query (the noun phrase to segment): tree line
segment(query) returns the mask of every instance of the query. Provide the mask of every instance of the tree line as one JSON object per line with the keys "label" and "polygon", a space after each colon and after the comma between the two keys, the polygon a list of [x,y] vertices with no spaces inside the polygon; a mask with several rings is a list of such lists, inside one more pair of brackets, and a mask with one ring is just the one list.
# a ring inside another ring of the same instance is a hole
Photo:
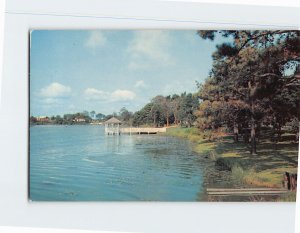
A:
{"label": "tree line", "polygon": [[200,129],[217,129],[223,126],[228,127],[235,135],[235,141],[239,140],[238,136],[241,132],[250,137],[251,145],[251,153],[256,155],[256,146],[257,138],[260,133],[263,126],[270,126],[273,130],[273,134],[277,133],[280,137],[282,127],[290,126],[298,138],[299,132],[299,119],[300,71],[299,67],[300,57],[300,42],[299,31],[287,31],[283,30],[269,31],[223,31],[199,31],[198,34],[203,39],[210,40],[214,40],[217,34],[227,38],[232,38],[233,43],[225,43],[218,45],[216,51],[212,54],[213,62],[213,67],[209,76],[203,84],[198,84],[199,90],[197,94],[201,102],[197,114],[197,124]]}
{"label": "tree line", "polygon": [[30,124],[81,124],[95,122],[104,122],[112,117],[116,117],[123,122],[123,125],[134,126],[143,126],[158,127],[169,126],[174,124],[189,127],[193,125],[196,119],[195,113],[199,106],[199,102],[198,97],[190,93],[185,92],[180,95],[176,94],[165,96],[159,95],[155,97],[141,109],[133,113],[126,109],[125,107],[121,108],[119,112],[115,112],[111,114],[105,115],[101,113],[96,114],[96,111],[87,112],[89,111],[84,111],[81,113],[67,114],[41,118],[32,116],[30,118]]}
{"label": "tree line", "polygon": [[95,111],[87,112],[89,111],[85,111],[72,114],[74,113],[69,113],[62,115],[64,116],[59,115],[53,116],[45,116],[41,117],[33,116],[30,117],[30,123],[31,125],[38,124],[57,124],[62,125],[79,124],[90,123],[94,121],[98,121],[105,120],[111,116],[107,116],[101,113],[96,113]]}
{"label": "tree line", "polygon": [[188,127],[192,126],[196,119],[195,113],[199,105],[199,101],[197,97],[193,94],[184,92],[180,95],[176,94],[164,96],[158,95],[153,98],[143,107],[139,110],[133,113],[129,111],[124,107],[119,111],[121,112],[110,115],[110,117],[114,116],[121,120],[124,123],[122,124],[137,127],[141,126],[156,127],[160,127],[174,125],[174,124]]}
{"label": "tree line", "polygon": [[172,124],[180,125],[184,126],[191,127],[196,119],[195,113],[199,105],[198,98],[192,94],[185,92],[179,95],[177,94],[165,96],[159,95],[155,97],[140,110],[136,112],[132,115],[132,125],[137,126],[146,125],[154,127],[170,126]]}

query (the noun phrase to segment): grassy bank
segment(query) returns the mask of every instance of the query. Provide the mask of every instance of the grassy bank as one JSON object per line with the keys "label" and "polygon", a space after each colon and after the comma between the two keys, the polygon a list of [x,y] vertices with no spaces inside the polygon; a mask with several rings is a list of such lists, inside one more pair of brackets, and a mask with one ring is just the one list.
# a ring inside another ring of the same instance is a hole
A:
{"label": "grassy bank", "polygon": [[[291,141],[276,143],[266,140],[260,141],[257,146],[257,155],[251,155],[249,145],[242,142],[235,143],[232,137],[220,134],[212,136],[211,132],[201,133],[197,128],[169,128],[167,131],[167,135],[185,138],[195,143],[195,151],[206,156],[208,155],[215,160],[217,164],[230,171],[233,179],[247,187],[255,186],[256,187],[282,187],[282,181],[284,172],[297,173],[298,149],[298,144]],[[288,197],[287,200],[294,199],[293,197]]]}
{"label": "grassy bank", "polygon": [[198,153],[207,154],[214,151],[215,150],[217,146],[217,142],[208,140],[209,136],[208,134],[199,132],[200,131],[196,128],[185,128],[177,127],[167,128],[167,135],[177,137],[184,138],[195,143],[194,151]]}

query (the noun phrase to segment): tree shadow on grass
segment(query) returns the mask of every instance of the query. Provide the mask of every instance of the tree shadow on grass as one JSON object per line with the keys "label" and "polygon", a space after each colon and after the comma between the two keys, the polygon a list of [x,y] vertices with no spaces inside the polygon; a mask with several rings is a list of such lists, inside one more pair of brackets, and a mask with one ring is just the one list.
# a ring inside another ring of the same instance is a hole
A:
{"label": "tree shadow on grass", "polygon": [[282,168],[290,169],[297,168],[298,162],[298,143],[291,142],[277,143],[265,140],[257,144],[257,155],[251,155],[250,150],[250,145],[242,142],[235,142],[231,139],[227,137],[223,139],[219,142],[217,147],[216,152],[220,155],[227,153],[233,153],[234,151],[233,157],[236,157],[237,162],[247,169],[254,169],[257,171],[261,171],[271,169],[284,169]]}

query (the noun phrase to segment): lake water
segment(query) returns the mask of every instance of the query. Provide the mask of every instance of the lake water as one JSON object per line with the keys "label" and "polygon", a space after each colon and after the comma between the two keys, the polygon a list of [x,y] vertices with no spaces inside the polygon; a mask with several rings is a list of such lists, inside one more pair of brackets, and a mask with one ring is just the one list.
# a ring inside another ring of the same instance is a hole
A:
{"label": "lake water", "polygon": [[105,135],[103,126],[95,125],[79,125],[75,126],[38,126],[30,127],[30,199],[35,201],[39,200],[48,201],[132,201],[197,201],[201,200],[204,190],[205,179],[203,169],[205,165],[203,157],[192,151],[192,146],[188,141],[162,135],[131,135],[109,136]]}

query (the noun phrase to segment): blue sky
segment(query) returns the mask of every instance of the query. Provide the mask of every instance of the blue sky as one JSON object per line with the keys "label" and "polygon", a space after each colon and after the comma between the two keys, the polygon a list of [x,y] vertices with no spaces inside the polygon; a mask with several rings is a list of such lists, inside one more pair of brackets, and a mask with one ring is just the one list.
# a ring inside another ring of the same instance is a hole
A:
{"label": "blue sky", "polygon": [[30,114],[36,116],[52,115],[81,112],[85,110],[90,111],[94,110],[98,113],[108,114],[119,111],[122,107],[126,107],[129,111],[137,111],[158,94],[166,95],[185,92],[196,92],[196,81],[203,82],[208,75],[212,63],[211,54],[215,51],[216,45],[222,41],[218,37],[214,42],[203,40],[194,31],[180,30],[101,30],[79,30],[75,31],[69,30],[36,30],[31,33],[30,64]]}

